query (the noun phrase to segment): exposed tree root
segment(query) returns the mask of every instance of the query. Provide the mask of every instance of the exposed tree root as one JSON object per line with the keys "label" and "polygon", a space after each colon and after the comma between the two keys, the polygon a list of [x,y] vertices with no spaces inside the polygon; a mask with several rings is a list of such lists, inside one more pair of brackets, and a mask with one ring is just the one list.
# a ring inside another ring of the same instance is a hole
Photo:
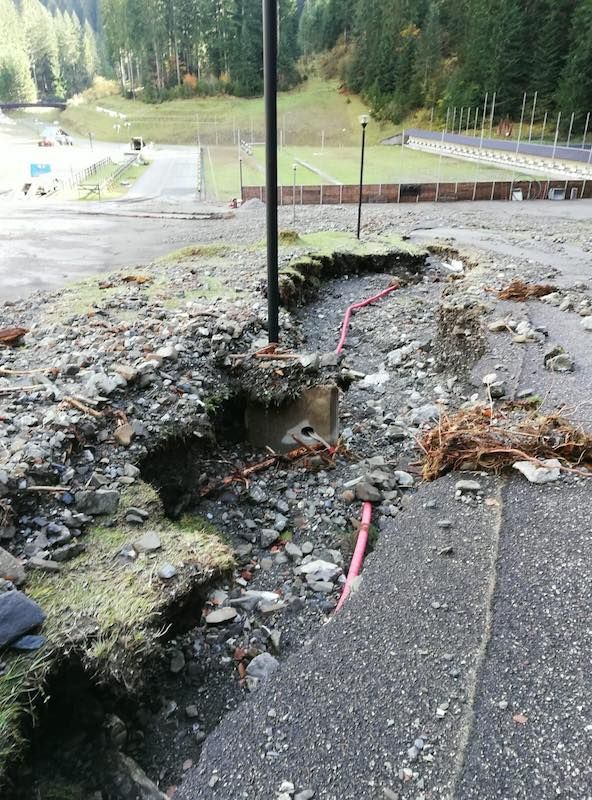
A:
{"label": "exposed tree root", "polygon": [[515,279],[505,288],[498,292],[498,298],[505,300],[512,300],[518,302],[524,302],[531,298],[539,298],[557,291],[557,287],[549,284],[529,284],[519,279]]}
{"label": "exposed tree root", "polygon": [[517,460],[529,460],[539,464],[542,459],[558,458],[566,470],[589,476],[587,472],[576,470],[575,467],[592,467],[592,437],[558,414],[544,415],[521,413],[510,406],[492,411],[490,407],[482,406],[442,417],[438,425],[425,433],[418,442],[424,454],[422,473],[424,480],[433,480],[447,472],[469,467],[498,472],[510,466]]}

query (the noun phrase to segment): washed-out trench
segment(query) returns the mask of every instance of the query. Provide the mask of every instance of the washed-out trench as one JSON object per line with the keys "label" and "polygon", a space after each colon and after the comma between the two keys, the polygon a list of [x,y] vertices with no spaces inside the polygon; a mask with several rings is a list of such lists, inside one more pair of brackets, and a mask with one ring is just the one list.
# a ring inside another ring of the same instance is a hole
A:
{"label": "washed-out trench", "polygon": [[[208,592],[216,586],[201,586],[168,614],[164,653],[152,658],[147,654],[142,690],[137,693],[130,687],[98,684],[84,669],[74,653],[52,673],[35,725],[31,727],[31,746],[26,760],[14,769],[9,796],[17,800],[75,800],[92,796],[94,800],[122,800],[136,795],[125,793],[115,752],[121,749],[135,759],[162,790],[179,784],[184,770],[198,759],[201,743],[229,709],[241,702],[246,692],[238,683],[231,642],[241,634],[237,629],[215,637],[203,628],[202,613]],[[245,441],[244,416],[247,396],[239,390],[213,412],[214,439],[204,441],[173,435],[159,445],[139,464],[143,478],[158,490],[167,515],[175,519],[188,510],[199,514],[226,537],[233,546],[245,545],[244,539],[233,533],[234,520],[257,515],[248,491],[234,484],[203,498],[200,491],[206,484],[228,476],[236,466],[253,463],[267,454],[256,451]],[[418,285],[420,260],[414,257],[408,266],[398,256],[391,265],[385,257],[348,260],[332,269],[332,281],[322,285],[315,280],[313,289],[290,294],[289,305],[301,307],[293,313],[304,340],[303,351],[331,351],[335,347],[339,325],[347,304],[386,287],[394,274]],[[377,368],[386,352],[384,320],[393,321],[405,306],[407,289],[403,288],[395,301],[385,297],[378,319],[371,308],[364,311],[363,319],[353,321],[347,364],[367,372]],[[303,496],[304,516],[318,491],[331,498],[330,490],[347,476],[347,459],[342,458],[330,470],[325,466],[274,466],[263,480],[271,495],[294,488]],[[309,641],[335,605],[333,601],[318,599],[290,614],[277,655],[280,660]],[[342,552],[346,568],[355,542],[355,528],[340,524],[308,528],[305,536],[317,545]],[[351,444],[354,458],[363,458],[376,448],[366,433],[354,430],[367,412],[356,400],[348,405],[340,427],[353,430]],[[248,589],[276,589],[279,577],[273,570],[256,569]],[[250,635],[254,647],[265,642],[261,629],[268,630],[273,624],[264,620]],[[170,668],[178,654],[182,652],[186,668],[177,673]],[[437,273],[437,261],[429,260],[433,275]]]}

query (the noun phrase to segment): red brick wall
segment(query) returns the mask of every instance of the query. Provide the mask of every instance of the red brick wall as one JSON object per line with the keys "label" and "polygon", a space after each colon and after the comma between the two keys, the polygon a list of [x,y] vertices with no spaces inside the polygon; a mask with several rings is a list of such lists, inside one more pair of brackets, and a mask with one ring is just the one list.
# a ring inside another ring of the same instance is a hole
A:
{"label": "red brick wall", "polygon": [[[578,198],[592,198],[592,181],[572,180],[528,181],[464,182],[401,184],[371,184],[363,186],[362,203],[445,202],[467,200],[509,200],[512,187],[515,191],[521,188],[524,200],[547,198],[549,188],[567,189],[566,198],[570,198],[572,188],[577,189]],[[325,185],[321,186],[297,185],[295,189],[296,204],[312,205],[357,204],[359,197],[359,187],[355,185]],[[265,202],[265,188],[261,186],[244,186],[242,192],[242,202],[255,198]],[[288,206],[293,204],[294,196],[292,185],[278,188],[279,204]]]}

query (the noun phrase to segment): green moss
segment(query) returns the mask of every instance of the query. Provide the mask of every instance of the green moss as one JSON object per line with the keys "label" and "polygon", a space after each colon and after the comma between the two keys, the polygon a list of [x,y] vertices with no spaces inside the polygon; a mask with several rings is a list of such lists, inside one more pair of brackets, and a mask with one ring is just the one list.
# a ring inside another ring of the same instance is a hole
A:
{"label": "green moss", "polygon": [[298,232],[294,230],[281,230],[278,237],[280,245],[293,245],[298,244],[302,242],[301,238]]}
{"label": "green moss", "polygon": [[230,245],[222,244],[194,244],[176,250],[160,258],[156,263],[174,263],[201,258],[220,257],[227,255],[231,249]]}

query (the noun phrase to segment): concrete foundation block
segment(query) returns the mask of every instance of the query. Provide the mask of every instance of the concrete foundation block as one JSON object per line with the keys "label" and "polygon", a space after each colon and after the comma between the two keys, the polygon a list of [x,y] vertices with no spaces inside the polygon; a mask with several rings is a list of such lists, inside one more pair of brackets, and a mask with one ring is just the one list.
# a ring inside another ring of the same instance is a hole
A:
{"label": "concrete foundation block", "polygon": [[307,389],[295,400],[286,402],[278,406],[268,406],[252,401],[247,405],[245,420],[248,440],[254,446],[263,448],[267,446],[278,452],[287,452],[303,443],[313,446],[317,440],[315,434],[331,445],[336,444],[339,436],[338,389],[336,385],[323,385]]}

